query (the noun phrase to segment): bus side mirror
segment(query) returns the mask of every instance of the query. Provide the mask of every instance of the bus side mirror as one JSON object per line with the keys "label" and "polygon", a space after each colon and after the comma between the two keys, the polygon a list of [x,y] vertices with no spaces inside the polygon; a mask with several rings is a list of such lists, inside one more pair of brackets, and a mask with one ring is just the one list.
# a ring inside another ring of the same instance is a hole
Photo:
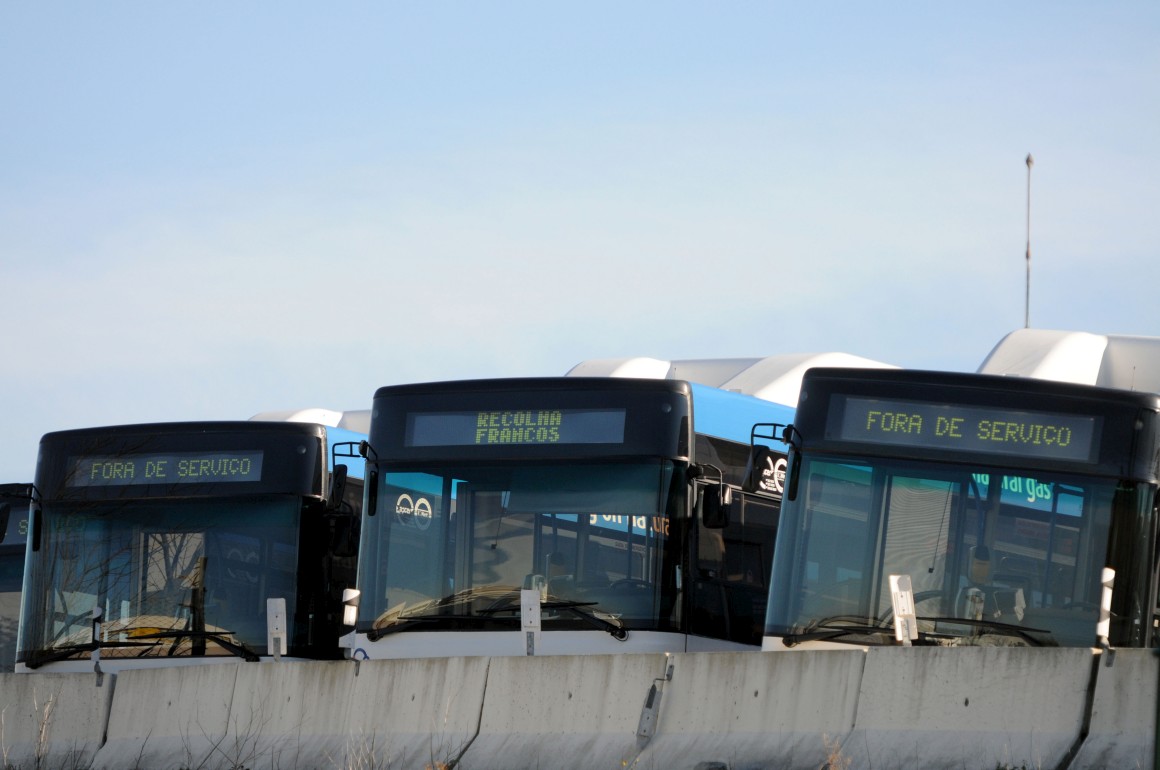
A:
{"label": "bus side mirror", "polygon": [[41,525],[42,513],[39,506],[34,506],[30,512],[30,526],[29,537],[31,541],[31,549],[35,552],[40,550],[41,542]]}
{"label": "bus side mirror", "polygon": [[0,543],[4,542],[8,527],[11,508],[11,504],[7,502],[0,503]]}
{"label": "bus side mirror", "polygon": [[701,489],[701,517],[703,526],[709,529],[723,529],[729,525],[732,502],[732,490],[726,483],[707,485]]}
{"label": "bus side mirror", "polygon": [[372,517],[376,515],[377,511],[378,482],[379,472],[377,468],[368,465],[366,473],[366,496],[365,515]]}
{"label": "bus side mirror", "polygon": [[800,454],[802,446],[802,435],[791,423],[784,428],[782,440],[788,447],[788,452],[786,460],[785,487],[784,498],[790,501],[796,500],[801,461]]}
{"label": "bus side mirror", "polygon": [[798,484],[801,461],[800,453],[791,447],[787,460],[787,467],[785,483],[785,490],[784,498],[789,501],[795,500],[797,496]]}
{"label": "bus side mirror", "polygon": [[344,464],[336,464],[333,468],[330,481],[330,487],[327,504],[328,510],[340,510],[343,505],[347,482],[348,472],[348,467]]}

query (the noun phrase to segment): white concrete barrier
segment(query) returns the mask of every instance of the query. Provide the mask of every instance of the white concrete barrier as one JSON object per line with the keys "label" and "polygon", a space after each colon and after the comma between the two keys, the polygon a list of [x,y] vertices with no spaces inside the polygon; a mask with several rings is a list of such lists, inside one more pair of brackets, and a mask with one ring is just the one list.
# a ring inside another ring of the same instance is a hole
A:
{"label": "white concrete barrier", "polygon": [[[125,671],[98,684],[95,674],[0,674],[0,767],[166,770],[220,768],[342,770],[377,767],[417,770],[576,767],[701,770],[856,768],[982,770],[1067,767],[1071,770],[1151,766],[1160,664],[1151,650],[1119,650],[1108,668],[1087,649],[1000,648],[879,648],[829,651],[426,659],[365,662],[223,664]],[[1088,734],[1080,744],[1094,660],[1098,666]]]}
{"label": "white concrete barrier", "polygon": [[266,663],[225,664],[132,671],[120,673],[106,743],[94,761],[95,768],[237,768],[241,767],[306,768],[345,767],[348,721],[355,667],[345,662]]}
{"label": "white concrete barrier", "polygon": [[471,744],[458,767],[468,770],[565,767],[624,768],[632,764],[640,750],[637,734],[644,702],[655,680],[664,676],[668,658],[663,654],[493,658],[491,662],[478,737]]}
{"label": "white concrete barrier", "polygon": [[345,747],[338,768],[429,768],[433,770],[451,764],[459,758],[478,732],[485,691],[488,683],[490,658],[470,658],[387,660],[345,664],[355,673],[349,695],[349,723],[344,735]]}
{"label": "white concrete barrier", "polygon": [[[206,770],[227,765],[227,760],[244,752],[249,747],[231,731],[231,709],[238,672],[243,666],[257,667],[261,664],[220,664],[127,670],[118,674],[107,729],[107,739],[94,759],[92,767],[113,770],[128,768],[153,768],[164,770],[199,767]],[[30,674],[25,677],[34,680],[42,675]]]}
{"label": "white concrete barrier", "polygon": [[1018,647],[918,648],[872,648],[868,653],[859,696],[855,731],[842,743],[841,755],[852,760],[852,766],[888,770],[921,767],[925,770],[994,770],[998,768],[1057,768],[1080,738],[1092,661],[1092,651],[1082,648],[1051,649]]}
{"label": "white concrete barrier", "polygon": [[[325,662],[270,663],[256,666],[248,665],[239,668],[230,715],[229,735],[235,739],[241,759],[236,767],[309,768],[313,769],[357,767],[345,763],[350,704],[355,672],[353,664],[340,661]],[[247,753],[254,759],[245,759]]]}
{"label": "white concrete barrier", "polygon": [[1108,667],[1106,657],[1099,662],[1096,687],[1089,732],[1073,764],[1074,768],[1153,768],[1157,725],[1157,697],[1160,690],[1160,660],[1154,650],[1118,650],[1111,658],[1112,663]]}
{"label": "white concrete barrier", "polygon": [[752,767],[813,770],[823,766],[831,747],[836,748],[854,727],[865,652],[854,648],[847,650],[771,653],[702,653],[674,656],[673,680],[666,683],[660,705],[657,734],[639,756],[637,768],[669,768]]}
{"label": "white concrete barrier", "polygon": [[7,768],[52,768],[59,770],[87,767],[101,744],[110,700],[113,690],[111,677],[104,676],[99,685],[96,674],[78,674],[0,675],[0,766]]}

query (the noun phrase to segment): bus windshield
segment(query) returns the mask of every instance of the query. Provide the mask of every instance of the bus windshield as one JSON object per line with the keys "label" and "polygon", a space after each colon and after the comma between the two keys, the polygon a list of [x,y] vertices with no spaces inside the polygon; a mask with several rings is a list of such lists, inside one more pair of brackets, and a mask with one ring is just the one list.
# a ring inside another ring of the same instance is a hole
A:
{"label": "bus windshield", "polygon": [[541,593],[544,625],[556,628],[655,628],[675,610],[677,576],[662,571],[672,505],[684,505],[683,484],[674,483],[674,463],[664,459],[595,463],[429,464],[421,469],[382,469],[375,514],[364,518],[360,564],[360,630],[373,639],[410,628],[519,628],[521,588],[536,588]]}
{"label": "bus windshield", "polygon": [[[204,501],[168,499],[48,504],[43,509],[42,557],[34,561],[30,596],[21,630],[21,652],[30,667],[99,647],[103,657],[157,657],[235,655],[241,650],[264,655],[267,645],[266,598],[287,598],[287,629],[294,629],[300,502],[294,497],[269,495]],[[99,610],[99,625],[94,624],[94,609]]]}
{"label": "bus windshield", "polygon": [[[895,644],[889,577],[897,574],[910,576],[919,631],[924,643],[948,645],[1035,645],[1094,646],[1097,642],[1102,569],[1110,563],[1109,531],[1114,517],[1143,519],[1152,502],[1145,490],[1110,479],[1007,470],[1001,467],[950,465],[909,460],[802,455],[796,498],[783,504],[766,632],[788,646],[813,640],[861,644]],[[1133,618],[1119,617],[1112,643],[1127,641]],[[1141,553],[1120,561],[1137,564],[1148,545],[1123,545]],[[1127,571],[1116,579],[1130,582],[1137,573]]]}

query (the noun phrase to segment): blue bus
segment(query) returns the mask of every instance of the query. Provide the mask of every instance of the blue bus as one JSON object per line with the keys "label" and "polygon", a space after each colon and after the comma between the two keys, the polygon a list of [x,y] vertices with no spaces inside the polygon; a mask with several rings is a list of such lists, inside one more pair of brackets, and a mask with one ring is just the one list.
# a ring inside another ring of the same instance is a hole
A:
{"label": "blue bus", "polygon": [[[776,547],[764,647],[771,650],[846,645],[1145,647],[1157,645],[1157,571],[1160,537],[1160,394],[1016,377],[924,371],[859,371],[819,368],[806,372],[794,424],[784,433],[791,445],[781,527]],[[905,582],[909,599],[895,601]]]}
{"label": "blue bus", "polygon": [[339,657],[337,642],[342,626],[342,596],[354,583],[362,484],[357,445],[366,435],[316,424],[291,422],[239,421],[132,425],[61,431],[47,434],[41,439],[28,532],[29,541],[16,671],[104,670],[263,658],[325,659]]}
{"label": "blue bus", "polygon": [[564,377],[465,381],[383,387],[375,395],[367,449],[367,487],[359,565],[356,627],[342,642],[354,660],[467,655],[571,654],[742,649],[759,649],[779,507],[783,455],[776,426],[791,421],[793,409],[769,401],[676,380]]}
{"label": "blue bus", "polygon": [[25,553],[29,503],[31,499],[31,486],[27,484],[0,484],[0,672],[11,672],[14,667],[16,639]]}

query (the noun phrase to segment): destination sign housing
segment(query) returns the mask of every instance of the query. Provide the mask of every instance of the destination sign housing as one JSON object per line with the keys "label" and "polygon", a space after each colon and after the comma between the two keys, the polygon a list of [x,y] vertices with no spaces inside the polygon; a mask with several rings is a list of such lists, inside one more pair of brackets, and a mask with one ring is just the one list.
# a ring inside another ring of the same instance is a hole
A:
{"label": "destination sign housing", "polygon": [[151,484],[246,482],[260,481],[262,477],[263,451],[232,451],[228,452],[183,452],[128,454],[109,456],[84,456],[73,459],[70,464],[71,472],[66,483],[68,487],[121,486]]}
{"label": "destination sign housing", "polygon": [[829,438],[846,441],[1028,457],[1045,458],[1091,463],[1098,458],[1098,417],[915,401],[888,400],[835,395],[835,415],[841,415],[840,424],[829,429]]}
{"label": "destination sign housing", "polygon": [[615,444],[624,443],[625,409],[548,409],[479,410],[452,412],[419,412],[408,414],[404,447],[442,446],[556,445],[561,444]]}

